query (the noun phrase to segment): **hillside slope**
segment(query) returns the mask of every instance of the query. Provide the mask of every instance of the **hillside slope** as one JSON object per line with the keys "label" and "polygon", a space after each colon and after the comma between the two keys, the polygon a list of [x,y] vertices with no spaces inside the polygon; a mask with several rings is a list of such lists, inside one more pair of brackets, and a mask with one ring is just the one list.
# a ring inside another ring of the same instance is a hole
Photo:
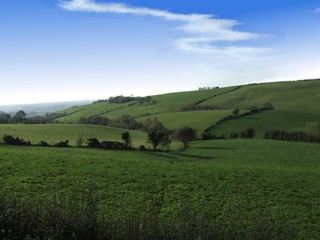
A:
{"label": "hillside slope", "polygon": [[[143,122],[148,118],[152,118],[156,117],[163,122],[166,127],[173,130],[186,126],[190,126],[196,128],[199,132],[214,124],[221,119],[232,114],[233,109],[240,108],[240,114],[245,112],[249,108],[255,106],[259,108],[266,103],[271,103],[275,109],[267,112],[258,113],[250,116],[228,121],[218,126],[214,131],[217,134],[224,134],[228,135],[231,132],[238,132],[245,128],[250,127],[255,127],[259,137],[262,137],[264,131],[270,129],[304,130],[307,123],[316,121],[320,121],[320,80],[310,80],[306,81],[297,81],[254,84],[206,90],[172,93],[152,96],[153,103],[140,104],[135,101],[127,103],[113,104],[106,102],[97,103],[70,108],[59,112],[67,115],[57,120],[63,123],[77,123],[81,117],[90,117],[99,116],[114,119],[124,115],[131,115],[138,121]],[[196,106],[187,112],[181,109],[187,106]]]}

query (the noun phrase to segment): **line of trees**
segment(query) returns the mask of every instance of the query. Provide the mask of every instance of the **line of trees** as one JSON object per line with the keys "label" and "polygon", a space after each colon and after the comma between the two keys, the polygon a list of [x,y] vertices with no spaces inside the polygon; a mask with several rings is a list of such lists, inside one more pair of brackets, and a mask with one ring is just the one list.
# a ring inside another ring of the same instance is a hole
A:
{"label": "line of trees", "polygon": [[[245,109],[250,111],[240,114],[240,109],[238,108],[233,109],[231,114],[219,120],[214,124],[209,127],[202,132],[202,139],[206,140],[213,139],[223,139],[226,137],[222,136],[214,136],[216,135],[212,134],[212,130],[216,128],[218,126],[227,121],[239,118],[240,117],[244,117],[253,115],[257,113],[274,109],[274,106],[270,103],[264,103],[260,108],[256,106],[252,106]],[[243,137],[246,138],[248,137]]]}
{"label": "line of trees", "polygon": [[[183,148],[186,148],[189,142],[193,140],[197,139],[196,130],[190,127],[185,127],[174,132],[172,132],[165,128],[163,124],[156,118],[152,120],[148,119],[144,125],[144,129],[147,133],[147,139],[146,143],[149,143],[152,147],[153,150],[165,149],[169,149],[170,145],[173,140],[177,140],[183,144]],[[86,141],[81,137],[76,140],[76,147],[82,147],[86,143],[89,148],[117,149],[123,150],[128,149],[132,149],[132,140],[131,136],[129,132],[123,132],[121,136],[123,142],[111,141],[100,141],[96,138],[90,138]],[[30,146],[32,145],[30,141],[26,141],[17,137],[16,138],[10,135],[4,135],[2,139],[4,144],[13,145],[19,145]],[[49,147],[49,146],[60,147],[70,147],[69,140],[61,141],[51,145],[43,140],[34,145],[36,146]],[[138,148],[141,150],[146,150],[145,146],[142,145]]]}
{"label": "line of trees", "polygon": [[0,112],[0,124],[16,124],[20,123],[29,124],[41,124],[54,123],[54,120],[58,118],[62,117],[66,115],[65,113],[48,113],[42,116],[35,116],[27,119],[27,115],[22,109],[14,114],[4,113],[5,112]]}
{"label": "line of trees", "polygon": [[109,99],[100,99],[96,101],[92,102],[95,104],[96,103],[106,102],[116,104],[127,103],[135,101],[137,101],[137,104],[143,104],[152,103],[156,103],[156,101],[150,96],[143,97],[139,97],[127,96],[120,95],[113,97],[114,96],[107,98]]}
{"label": "line of trees", "polygon": [[290,132],[285,130],[269,130],[264,133],[265,140],[266,139],[278,140],[289,141],[293,141],[312,142],[320,142],[320,135],[313,134],[309,134],[305,132],[299,131]]}
{"label": "line of trees", "polygon": [[139,122],[137,122],[133,116],[128,115],[124,115],[120,117],[115,119],[110,119],[106,117],[99,116],[84,118],[86,117],[81,117],[78,122],[80,124],[87,124],[100,125],[113,127],[118,128],[130,129],[131,130],[143,129],[143,124]]}

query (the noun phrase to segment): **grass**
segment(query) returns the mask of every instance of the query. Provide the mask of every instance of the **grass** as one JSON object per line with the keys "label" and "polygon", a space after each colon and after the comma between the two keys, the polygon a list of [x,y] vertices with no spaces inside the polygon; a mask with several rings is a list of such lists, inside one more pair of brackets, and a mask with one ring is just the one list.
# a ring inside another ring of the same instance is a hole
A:
{"label": "grass", "polygon": [[[271,103],[275,108],[275,110],[261,113],[249,117],[236,119],[231,121],[227,121],[214,130],[214,134],[229,136],[231,132],[241,132],[244,128],[253,127],[256,131],[259,138],[263,137],[264,131],[274,129],[293,131],[305,130],[305,124],[320,120],[320,80],[311,80],[309,81],[300,81],[254,84],[237,87],[233,87],[196,91],[172,93],[153,96],[157,103],[144,105],[118,104],[101,103],[75,107],[62,111],[70,115],[57,120],[64,122],[77,123],[80,117],[87,117],[99,115],[113,119],[125,115],[132,115],[142,122],[149,118],[157,117],[165,126],[171,130],[176,130],[185,126],[190,126],[196,128],[199,132],[213,124],[220,119],[231,113],[234,108],[240,108],[240,113],[244,112],[246,108],[254,106],[262,107],[264,103]],[[215,111],[178,112],[176,111],[189,104],[199,103],[203,105],[215,106],[227,110]]]}
{"label": "grass", "polygon": [[122,141],[121,137],[123,132],[127,131],[131,134],[132,142],[134,147],[138,147],[146,144],[147,134],[141,131],[137,131],[93,125],[64,124],[39,124],[35,125],[13,124],[0,124],[0,137],[2,138],[3,135],[10,135],[24,139],[30,141],[35,144],[42,140],[47,142],[50,144],[58,142],[64,140],[68,139],[71,145],[75,147],[76,141],[79,137],[83,137],[85,140],[89,138],[96,138],[101,141]]}
{"label": "grass", "polygon": [[244,86],[237,90],[224,95],[218,96],[202,103],[205,105],[211,105],[229,108],[238,108],[242,109],[253,106],[261,106],[265,103],[270,102],[277,110],[298,112],[305,113],[314,113],[319,114],[320,110],[320,105],[318,104],[320,97],[320,80],[314,80],[312,81],[305,81],[285,82],[269,83],[248,85]]}
{"label": "grass", "polygon": [[[164,126],[170,130],[174,130],[186,126],[196,129],[199,133],[213,124],[224,117],[230,115],[231,111],[229,110],[208,110],[204,111],[181,112],[161,114],[155,116],[158,120],[164,124]],[[153,117],[144,117],[142,118],[138,118],[137,121],[144,122],[149,118]]]}
{"label": "grass", "polygon": [[102,103],[98,103],[87,105],[77,106],[64,110],[58,112],[61,113],[65,113],[68,115],[66,116],[58,119],[58,121],[65,123],[78,123],[79,119],[82,117],[100,116],[106,114],[104,113],[115,111],[119,109],[126,108],[128,104],[111,104],[103,102]]}
{"label": "grass", "polygon": [[237,227],[246,226],[254,221],[255,217],[263,212],[267,212],[274,225],[287,227],[297,234],[297,239],[316,239],[320,237],[320,230],[318,225],[320,218],[320,203],[319,199],[320,185],[320,166],[318,158],[320,151],[318,144],[313,144],[258,140],[221,140],[219,141],[205,141],[193,142],[186,151],[159,152],[119,151],[112,151],[74,148],[70,149],[27,147],[17,147],[0,145],[0,184],[5,194],[14,193],[18,196],[28,197],[43,196],[57,189],[65,193],[74,192],[79,184],[87,184],[94,181],[100,200],[99,208],[102,213],[107,208],[109,213],[120,217],[123,205],[130,209],[135,209],[151,200],[158,202],[159,214],[163,217],[169,216],[179,208],[183,199],[195,205],[204,205],[215,221],[225,219],[235,223]]}
{"label": "grass", "polygon": [[88,117],[97,115],[107,117],[113,119],[119,117],[123,115],[131,115],[137,117],[148,114],[153,115],[173,112],[179,110],[183,107],[189,104],[193,104],[199,101],[204,100],[213,96],[222,94],[237,88],[235,87],[228,87],[226,88],[220,88],[208,90],[194,91],[185,92],[171,93],[160,95],[152,96],[152,98],[158,102],[155,104],[150,104],[140,105],[138,104],[132,105],[129,103],[123,104],[119,104],[99,103],[81,106],[73,107],[59,112],[68,114],[68,116],[57,119],[62,122],[69,123],[77,123],[80,117]]}
{"label": "grass", "polygon": [[230,137],[230,133],[234,132],[239,134],[245,129],[249,127],[254,128],[256,132],[256,137],[260,138],[264,138],[264,132],[268,130],[277,130],[300,131],[307,131],[306,126],[309,123],[319,121],[320,117],[320,114],[308,113],[296,112],[290,111],[272,110],[259,113],[249,116],[231,120],[227,121],[222,124],[217,126],[213,131],[214,134],[219,135],[223,134],[227,137]]}

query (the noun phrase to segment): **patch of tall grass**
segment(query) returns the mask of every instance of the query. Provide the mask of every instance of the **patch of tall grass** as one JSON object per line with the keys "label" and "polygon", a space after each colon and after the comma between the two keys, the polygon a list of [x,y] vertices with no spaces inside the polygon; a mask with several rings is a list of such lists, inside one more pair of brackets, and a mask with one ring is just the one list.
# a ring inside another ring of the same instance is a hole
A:
{"label": "patch of tall grass", "polygon": [[296,234],[288,227],[274,224],[275,219],[266,211],[262,211],[250,220],[241,220],[241,216],[235,217],[227,214],[223,216],[216,216],[214,212],[206,206],[205,202],[194,205],[188,196],[181,200],[177,208],[168,214],[161,214],[161,199],[150,199],[140,203],[135,207],[128,207],[124,204],[120,210],[121,214],[114,216],[108,213],[107,209],[103,211],[99,210],[99,198],[93,187],[79,189],[66,195],[61,192],[52,193],[43,198],[25,199],[18,198],[13,195],[7,196],[3,192],[0,196],[0,239],[54,239],[58,240],[73,239],[95,240],[104,239],[173,239],[177,240],[182,239],[294,239]]}

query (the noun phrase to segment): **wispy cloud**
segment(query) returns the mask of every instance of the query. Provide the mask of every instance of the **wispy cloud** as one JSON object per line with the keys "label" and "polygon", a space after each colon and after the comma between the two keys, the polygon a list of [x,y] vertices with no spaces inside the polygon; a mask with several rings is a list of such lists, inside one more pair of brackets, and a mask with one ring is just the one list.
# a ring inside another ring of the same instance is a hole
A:
{"label": "wispy cloud", "polygon": [[314,11],[314,13],[319,14],[320,14],[320,6],[318,9],[317,7]]}
{"label": "wispy cloud", "polygon": [[129,14],[137,16],[150,16],[159,18],[170,21],[180,22],[181,25],[177,28],[189,36],[175,40],[174,44],[178,49],[189,52],[213,55],[220,55],[225,54],[230,56],[248,54],[250,55],[259,54],[266,51],[266,49],[251,47],[221,47],[219,43],[234,43],[241,41],[255,40],[265,36],[259,34],[241,31],[234,29],[240,24],[237,20],[215,18],[215,16],[203,14],[181,14],[168,11],[143,7],[136,7],[128,5],[124,3],[114,3],[110,2],[106,3],[97,2],[93,0],[72,0],[68,1],[62,0],[59,4],[60,7],[66,10],[73,11],[94,12],[101,13],[106,13]]}

